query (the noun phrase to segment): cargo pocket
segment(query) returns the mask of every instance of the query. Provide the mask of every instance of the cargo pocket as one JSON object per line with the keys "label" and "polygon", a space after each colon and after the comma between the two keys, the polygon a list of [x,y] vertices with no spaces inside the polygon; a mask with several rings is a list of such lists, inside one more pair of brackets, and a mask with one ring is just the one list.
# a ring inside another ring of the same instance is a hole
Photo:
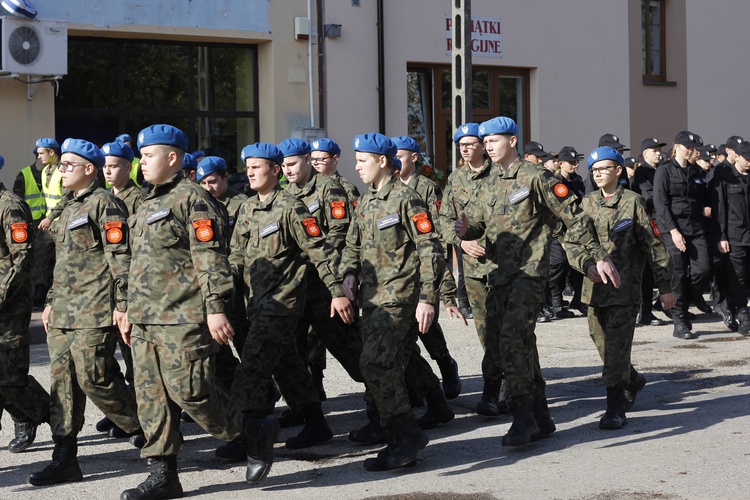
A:
{"label": "cargo pocket", "polygon": [[115,345],[114,338],[115,333],[111,332],[97,332],[86,335],[87,348],[84,356],[89,358],[86,363],[87,382],[93,386],[107,386],[111,383],[112,377],[112,365]]}
{"label": "cargo pocket", "polygon": [[212,393],[213,389],[214,379],[213,356],[218,353],[220,347],[218,343],[213,341],[208,344],[203,344],[186,347],[184,351],[184,355],[185,371],[187,378],[182,386],[182,396],[184,401],[190,402],[194,402],[202,400]]}

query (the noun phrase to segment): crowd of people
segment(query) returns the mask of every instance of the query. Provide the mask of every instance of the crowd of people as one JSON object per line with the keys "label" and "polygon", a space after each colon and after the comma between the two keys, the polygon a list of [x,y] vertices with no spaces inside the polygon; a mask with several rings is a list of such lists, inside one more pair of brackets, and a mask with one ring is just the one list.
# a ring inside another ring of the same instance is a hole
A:
{"label": "crowd of people", "polygon": [[[347,436],[355,443],[387,445],[363,463],[366,470],[381,471],[413,465],[430,438],[424,432],[455,418],[449,402],[462,392],[460,374],[437,318],[442,304],[449,318],[472,319],[485,354],[480,364],[484,387],[475,412],[489,417],[511,412],[513,421],[501,445],[522,446],[554,433],[534,332],[536,323],[585,315],[603,366],[607,408],[598,425],[603,429],[621,429],[646,380],[630,362],[636,324],[663,325],[654,308],[672,318],[674,337],[693,340],[691,304],[704,313],[713,312],[702,296],[710,290],[715,310],[730,330],[750,335],[747,289],[750,230],[747,177],[750,166],[750,145],[736,135],[716,149],[688,130],[678,133],[665,159],[658,138],[644,139],[638,157],[622,157],[627,148],[614,134],[604,134],[597,149],[584,156],[571,146],[548,152],[534,140],[520,150],[518,125],[507,116],[458,126],[453,138],[462,160],[443,188],[417,171],[421,147],[412,137],[365,133],[352,139],[357,172],[367,189],[363,194],[337,171],[342,148],[330,138],[249,144],[240,152],[248,182],[244,193],[230,187],[230,168],[222,157],[188,152],[188,135],[171,125],[155,124],[140,131],[134,149],[127,134],[100,148],[87,140],[39,138],[34,149],[35,163],[20,171],[12,191],[0,184],[0,266],[4,277],[0,291],[0,365],[0,404],[14,420],[15,436],[7,450],[18,454],[33,445],[38,425],[50,424],[54,445],[51,463],[29,475],[29,483],[36,486],[83,480],[76,451],[87,397],[105,414],[95,427],[140,449],[151,473],[142,484],[121,493],[123,499],[175,498],[184,495],[177,471],[181,421],[193,421],[221,442],[216,457],[246,462],[246,482],[258,485],[270,472],[280,427],[303,426],[298,434],[285,440],[287,449],[309,448],[334,437],[324,412],[326,351],[361,385],[368,423]],[[29,375],[29,325],[33,306],[41,308],[50,356],[50,392]],[[439,378],[421,353],[419,341],[440,370]],[[274,418],[273,409],[282,395],[288,410]],[[125,370],[114,357],[119,345]],[[418,418],[413,408],[427,407]]]}

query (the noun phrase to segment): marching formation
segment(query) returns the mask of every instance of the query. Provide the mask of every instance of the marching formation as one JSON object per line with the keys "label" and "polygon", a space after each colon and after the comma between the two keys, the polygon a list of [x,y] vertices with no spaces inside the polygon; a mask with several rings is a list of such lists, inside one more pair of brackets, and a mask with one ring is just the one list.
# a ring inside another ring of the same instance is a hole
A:
{"label": "marching formation", "polygon": [[[222,157],[190,153],[188,135],[171,125],[152,125],[139,132],[134,149],[126,133],[101,148],[83,139],[38,139],[33,164],[20,171],[12,191],[0,184],[0,365],[0,405],[14,420],[15,436],[7,450],[19,454],[33,445],[38,425],[50,424],[54,445],[51,462],[29,474],[29,484],[38,486],[83,480],[77,449],[87,397],[105,414],[95,428],[139,448],[151,474],[140,484],[121,493],[121,499],[177,498],[184,495],[176,464],[182,441],[180,421],[193,421],[221,442],[216,457],[246,463],[245,481],[258,485],[270,472],[280,427],[303,426],[284,443],[288,449],[309,448],[334,437],[324,412],[326,350],[362,388],[368,422],[348,434],[351,442],[385,446],[362,464],[370,472],[412,466],[429,439],[426,431],[455,418],[449,402],[462,392],[461,377],[437,318],[441,304],[449,318],[472,319],[485,354],[480,363],[484,386],[475,412],[488,417],[511,413],[513,419],[502,446],[522,446],[554,433],[534,331],[537,323],[574,317],[574,309],[587,316],[591,337],[602,359],[607,408],[598,427],[620,430],[646,381],[630,360],[636,324],[663,325],[654,310],[670,316],[676,338],[694,339],[689,305],[710,313],[703,296],[710,288],[716,309],[729,329],[750,336],[750,313],[747,308],[750,235],[747,177],[750,166],[750,145],[736,135],[716,149],[688,130],[678,133],[669,158],[662,160],[663,141],[644,139],[639,157],[623,158],[627,147],[609,133],[585,159],[587,178],[577,173],[583,156],[570,146],[551,153],[534,140],[520,150],[518,124],[506,116],[459,126],[453,137],[461,162],[442,188],[419,170],[421,147],[412,137],[364,133],[351,140],[358,173],[367,190],[362,194],[337,171],[342,148],[331,139],[250,144],[240,152],[248,182],[244,194],[230,186],[230,168]],[[49,393],[29,373],[29,325],[33,306],[41,308],[50,356]],[[278,418],[272,412],[281,396],[289,408]],[[420,350],[419,340],[440,371],[438,378]],[[124,373],[114,355],[118,347],[124,360]]]}

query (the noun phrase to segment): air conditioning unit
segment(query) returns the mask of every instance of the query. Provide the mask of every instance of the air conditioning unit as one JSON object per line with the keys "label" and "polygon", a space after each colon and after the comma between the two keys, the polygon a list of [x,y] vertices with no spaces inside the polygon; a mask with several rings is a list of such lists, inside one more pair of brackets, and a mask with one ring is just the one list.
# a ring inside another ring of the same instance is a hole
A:
{"label": "air conditioning unit", "polygon": [[0,73],[14,73],[26,75],[54,76],[67,74],[67,25],[66,21],[40,20],[30,20],[14,17],[0,17]]}

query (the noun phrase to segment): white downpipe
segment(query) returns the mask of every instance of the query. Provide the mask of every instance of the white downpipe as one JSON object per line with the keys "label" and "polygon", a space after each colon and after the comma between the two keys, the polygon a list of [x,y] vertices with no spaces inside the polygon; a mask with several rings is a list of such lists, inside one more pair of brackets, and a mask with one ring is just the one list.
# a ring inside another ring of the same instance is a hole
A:
{"label": "white downpipe", "polygon": [[308,35],[308,74],[309,92],[310,114],[310,124],[311,128],[315,128],[314,96],[313,79],[313,67],[312,44],[312,36],[311,5],[311,0],[307,0]]}

